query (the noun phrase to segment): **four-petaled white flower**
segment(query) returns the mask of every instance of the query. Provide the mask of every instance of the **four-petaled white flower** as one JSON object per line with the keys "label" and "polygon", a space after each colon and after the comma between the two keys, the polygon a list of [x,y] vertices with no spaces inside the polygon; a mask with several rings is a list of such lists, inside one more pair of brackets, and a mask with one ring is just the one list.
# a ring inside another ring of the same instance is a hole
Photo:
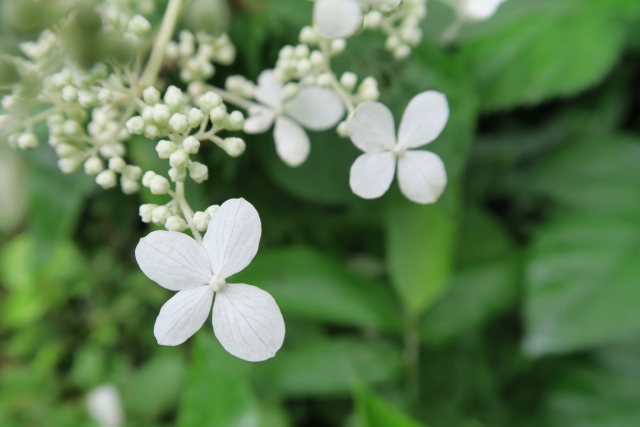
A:
{"label": "four-petaled white flower", "polygon": [[507,0],[460,0],[458,4],[458,11],[462,17],[468,20],[477,21],[486,20],[495,14],[499,6]]}
{"label": "four-petaled white flower", "polygon": [[357,0],[316,0],[313,13],[313,18],[316,29],[324,36],[330,38],[343,38],[351,36],[362,26],[363,20],[363,15],[362,8]]}
{"label": "four-petaled white flower", "polygon": [[427,151],[410,150],[430,143],[438,137],[446,125],[449,115],[449,107],[445,96],[439,92],[427,91],[416,96],[412,99],[404,113],[396,141],[394,118],[392,113],[385,105],[375,102],[365,102],[359,105],[349,123],[350,136],[355,145],[366,153],[356,160],[351,169],[350,184],[354,193],[366,199],[373,199],[382,196],[389,188],[394,176],[397,162],[398,166],[398,178],[401,190],[406,197],[415,202],[425,204],[436,202],[446,187],[447,179],[444,164],[438,155]]}
{"label": "four-petaled white flower", "polygon": [[343,117],[345,112],[343,103],[333,90],[314,86],[301,88],[297,95],[288,101],[284,101],[283,86],[277,79],[273,70],[265,70],[260,74],[255,92],[255,97],[264,106],[254,106],[249,109],[249,116],[245,122],[244,131],[251,134],[266,132],[275,121],[274,136],[277,153],[284,162],[291,166],[299,166],[307,159],[310,149],[310,141],[305,131],[298,123],[311,130],[318,131],[330,129],[336,125]]}
{"label": "four-petaled white flower", "polygon": [[226,284],[226,278],[243,270],[252,260],[257,252],[261,233],[261,223],[258,213],[252,205],[243,199],[231,199],[224,203],[212,218],[202,244],[182,233],[167,231],[154,231],[141,240],[136,249],[136,258],[141,269],[150,279],[167,289],[179,292],[163,306],[155,323],[154,334],[160,345],[174,346],[183,343],[203,326],[213,305],[213,328],[216,336],[224,348],[234,356],[252,362],[263,361],[274,356],[284,341],[285,325],[278,305],[270,294],[256,287],[245,284]]}

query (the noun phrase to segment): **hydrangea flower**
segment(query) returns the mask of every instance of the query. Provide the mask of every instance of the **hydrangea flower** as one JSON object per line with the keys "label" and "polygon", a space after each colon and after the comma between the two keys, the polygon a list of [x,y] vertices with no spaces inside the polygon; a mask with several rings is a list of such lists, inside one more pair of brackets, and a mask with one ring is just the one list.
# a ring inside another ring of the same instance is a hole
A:
{"label": "hydrangea flower", "polygon": [[445,96],[439,92],[427,91],[416,96],[412,99],[404,113],[396,140],[394,119],[392,113],[385,105],[375,102],[365,102],[359,105],[349,123],[349,133],[354,144],[364,152],[353,164],[350,175],[350,184],[354,193],[365,199],[374,199],[382,196],[389,188],[394,176],[397,164],[399,185],[404,195],[415,203],[427,204],[436,202],[446,187],[447,179],[444,164],[438,155],[427,151],[412,150],[434,141],[445,128],[449,115],[449,107]]}
{"label": "hydrangea flower", "polygon": [[499,6],[507,0],[461,0],[458,7],[458,10],[461,16],[469,20],[476,21],[486,20],[495,14]]}
{"label": "hydrangea flower", "polygon": [[362,26],[363,20],[363,15],[362,8],[357,0],[316,0],[314,7],[313,16],[315,27],[323,36],[330,38],[343,38],[351,36]]}
{"label": "hydrangea flower", "polygon": [[162,307],[154,327],[154,334],[160,345],[174,346],[183,343],[202,327],[213,304],[213,327],[215,335],[226,350],[236,357],[253,362],[262,361],[273,357],[282,345],[285,334],[285,325],[278,305],[270,294],[256,287],[245,284],[226,284],[226,278],[243,270],[251,261],[257,252],[261,233],[261,223],[258,213],[252,205],[243,199],[231,199],[224,203],[213,216],[202,244],[185,234],[169,231],[154,231],[141,240],[136,249],[135,255],[141,270],[151,279],[164,288],[179,292]]}
{"label": "hydrangea flower", "polygon": [[298,166],[304,162],[308,156],[310,149],[310,142],[307,134],[300,124],[311,130],[326,130],[335,126],[344,116],[344,105],[332,89],[316,87],[303,87],[292,100],[285,101],[283,92],[284,87],[277,79],[273,70],[265,70],[260,74],[254,96],[263,105],[249,108],[249,117],[245,120],[244,131],[251,134],[262,133],[269,129],[275,120],[274,136],[277,153],[284,162],[291,166]]}

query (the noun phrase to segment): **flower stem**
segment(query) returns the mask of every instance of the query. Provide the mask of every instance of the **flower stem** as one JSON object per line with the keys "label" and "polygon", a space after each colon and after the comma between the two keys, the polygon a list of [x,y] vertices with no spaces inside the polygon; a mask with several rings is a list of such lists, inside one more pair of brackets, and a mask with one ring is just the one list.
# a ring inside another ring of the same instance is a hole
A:
{"label": "flower stem", "polygon": [[233,94],[215,86],[207,85],[206,88],[211,91],[217,94],[225,101],[235,105],[243,109],[248,110],[252,107],[260,105]]}
{"label": "flower stem", "polygon": [[184,182],[177,182],[175,194],[172,195],[178,203],[188,225],[191,230],[194,237],[199,243],[202,243],[202,236],[196,228],[193,222],[193,211],[189,205],[185,198],[184,191]]}
{"label": "flower stem", "polygon": [[142,87],[151,85],[154,83],[162,64],[165,54],[166,46],[170,40],[173,34],[182,5],[182,0],[169,0],[158,35],[157,36],[146,68],[140,80]]}

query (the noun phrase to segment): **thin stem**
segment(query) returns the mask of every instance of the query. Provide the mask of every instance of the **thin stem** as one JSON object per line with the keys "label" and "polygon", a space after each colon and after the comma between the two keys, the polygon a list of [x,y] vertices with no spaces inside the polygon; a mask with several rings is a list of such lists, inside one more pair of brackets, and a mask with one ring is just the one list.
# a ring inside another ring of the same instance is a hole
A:
{"label": "thin stem", "polygon": [[319,44],[320,47],[325,59],[324,68],[327,73],[332,77],[330,82],[332,87],[337,94],[344,102],[348,110],[349,116],[355,111],[355,106],[353,102],[352,96],[345,91],[336,78],[335,74],[332,70],[330,61],[331,55],[328,44],[327,44],[326,40],[321,40]]}
{"label": "thin stem", "polygon": [[413,315],[407,315],[405,320],[404,347],[403,356],[405,364],[407,377],[406,378],[406,390],[408,401],[414,404],[418,401],[420,393],[419,370],[419,361],[420,335],[418,321]]}
{"label": "thin stem", "polygon": [[188,225],[191,230],[194,237],[199,243],[202,243],[202,236],[196,228],[193,222],[193,211],[187,202],[185,198],[184,191],[184,182],[177,182],[175,194],[171,194],[178,203]]}
{"label": "thin stem", "polygon": [[465,22],[465,20],[458,14],[455,21],[443,32],[442,36],[442,40],[445,44],[449,44],[453,42],[458,36],[461,29]]}
{"label": "thin stem", "polygon": [[217,94],[225,101],[233,104],[243,109],[248,110],[253,107],[259,107],[259,105],[255,103],[233,94],[215,86],[207,85],[206,88],[211,91]]}
{"label": "thin stem", "polygon": [[182,0],[169,0],[161,26],[152,50],[150,58],[140,81],[141,86],[148,86],[153,84],[161,67],[165,54],[166,47],[173,34],[182,5]]}

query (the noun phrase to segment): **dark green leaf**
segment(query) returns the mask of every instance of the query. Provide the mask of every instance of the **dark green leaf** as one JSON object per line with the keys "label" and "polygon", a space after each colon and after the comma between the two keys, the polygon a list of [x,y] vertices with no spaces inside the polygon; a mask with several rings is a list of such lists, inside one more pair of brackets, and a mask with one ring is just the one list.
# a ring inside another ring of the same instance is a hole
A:
{"label": "dark green leaf", "polygon": [[393,406],[377,396],[371,391],[360,383],[355,389],[356,411],[356,419],[360,427],[423,427],[425,426],[412,419]]}

